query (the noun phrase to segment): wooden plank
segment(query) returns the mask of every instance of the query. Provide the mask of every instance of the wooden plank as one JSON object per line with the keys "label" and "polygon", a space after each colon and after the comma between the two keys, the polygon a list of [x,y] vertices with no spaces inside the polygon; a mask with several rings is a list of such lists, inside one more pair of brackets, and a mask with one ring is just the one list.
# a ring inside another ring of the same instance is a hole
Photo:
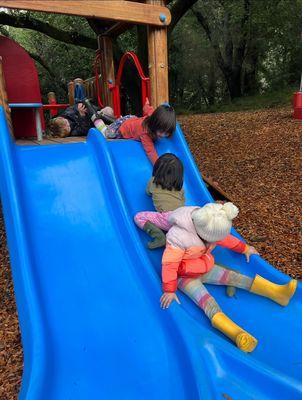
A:
{"label": "wooden plank", "polygon": [[38,143],[41,144],[56,144],[60,143],[59,140],[56,140],[60,138],[54,138],[50,136],[49,136],[45,138],[44,138],[42,142]]}
{"label": "wooden plank", "polygon": [[[167,38],[167,28],[165,27],[157,28],[159,27],[148,26],[148,54],[149,60],[148,64],[151,90],[151,103],[154,108],[165,102],[169,102],[168,73],[168,61]],[[147,0],[148,4],[164,4],[164,0]]]}
{"label": "wooden plank", "polygon": [[30,0],[0,0],[0,7],[47,12],[54,13],[65,14],[104,19],[115,21],[121,21],[142,24],[149,24],[159,26],[169,25],[171,21],[171,15],[169,9],[160,5],[145,4],[128,1],[86,0]]}
{"label": "wooden plank", "polygon": [[63,143],[61,144],[72,143],[85,142],[86,140],[86,136],[68,136],[70,137],[60,138],[53,138],[54,141],[55,139],[57,143]]}
{"label": "wooden plank", "polygon": [[17,139],[15,143],[18,145],[31,145],[35,144],[32,140],[28,139]]}
{"label": "wooden plank", "polygon": [[84,142],[86,141],[86,137],[75,137],[57,138],[47,137],[49,138],[45,138],[41,141],[37,141],[36,139],[18,139],[16,142],[17,145],[38,145],[36,146],[54,144],[52,145],[62,144],[75,143]]}
{"label": "wooden plank", "polygon": [[204,175],[202,175],[202,177],[209,191],[215,200],[223,201],[227,201],[234,202],[234,199],[218,185],[218,183],[214,181],[211,177],[208,177]]}
{"label": "wooden plank", "polygon": [[86,93],[86,97],[90,99],[92,99],[92,100],[94,103],[96,99],[95,90],[95,78],[93,77],[91,78],[87,78],[89,79],[84,80],[84,84]]}
{"label": "wooden plank", "polygon": [[6,116],[8,126],[11,136],[13,136],[13,132],[11,116],[10,107],[9,109],[5,80],[3,70],[2,62],[2,58],[0,55],[0,104],[4,109]]}
{"label": "wooden plank", "polygon": [[74,97],[74,88],[75,86],[73,81],[70,81],[68,84],[68,99],[70,106],[74,105],[75,104]]}
{"label": "wooden plank", "polygon": [[101,69],[101,73],[102,93],[101,95],[103,99],[104,106],[108,106],[113,107],[113,99],[112,92],[109,90],[108,83],[110,80],[114,85],[115,78],[114,67],[113,54],[112,39],[108,36],[99,36],[98,40],[100,48],[100,53],[101,61],[100,59]]}

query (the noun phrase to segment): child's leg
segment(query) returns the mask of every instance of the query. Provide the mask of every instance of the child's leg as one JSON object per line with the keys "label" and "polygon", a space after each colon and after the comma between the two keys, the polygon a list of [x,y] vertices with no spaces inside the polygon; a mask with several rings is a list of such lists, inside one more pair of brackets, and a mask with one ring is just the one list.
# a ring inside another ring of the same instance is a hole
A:
{"label": "child's leg", "polygon": [[142,211],[144,212],[140,212],[135,215],[134,219],[137,225],[138,226],[142,229],[147,221],[151,222],[159,228],[165,231],[169,230],[171,226],[168,221],[168,218],[171,213],[172,212],[167,212],[159,213],[161,212]]}
{"label": "child's leg", "polygon": [[91,118],[95,126],[106,138],[110,139],[114,139],[121,138],[121,133],[120,135],[119,129],[123,122],[128,119],[132,117],[133,116],[126,116],[116,119],[114,122],[107,126],[101,118],[99,118],[95,113]]}
{"label": "child's leg", "polygon": [[100,119],[94,119],[92,120],[94,124],[95,127],[102,133],[105,138],[106,138],[106,135],[107,127],[102,119],[98,118]]}
{"label": "child's leg", "polygon": [[123,123],[124,122],[129,119],[135,117],[132,115],[127,115],[116,119],[113,123],[108,126],[107,125],[106,133],[106,137],[109,139],[115,139],[122,138],[122,137],[119,131],[120,128]]}
{"label": "child's leg", "polygon": [[225,285],[232,286],[243,289],[250,290],[253,282],[253,279],[249,277],[232,270],[226,269],[216,264],[215,264],[213,268],[207,273],[201,276],[201,282],[218,285]]}
{"label": "child's leg", "polygon": [[236,343],[236,344],[242,351],[249,352],[253,351],[257,344],[257,340],[251,335],[245,331],[228,318],[221,310],[214,298],[208,293],[200,278],[195,279],[191,278],[180,278],[178,281],[178,288],[195,302],[205,313],[211,321],[212,325]]}
{"label": "child's leg", "polygon": [[168,217],[171,212],[164,213],[154,212],[150,212],[146,211],[142,212],[136,214],[134,218],[136,224],[153,238],[148,244],[149,249],[153,249],[165,246],[166,241],[165,233],[161,230],[169,230],[170,226],[168,222]]}
{"label": "child's leg", "polygon": [[193,278],[180,278],[178,281],[178,288],[190,298],[194,303],[202,309],[210,320],[217,313],[222,311],[219,306],[213,297],[209,293],[203,284],[200,278],[195,279]]}
{"label": "child's leg", "polygon": [[265,279],[258,275],[253,279],[246,276],[235,271],[229,270],[215,264],[213,268],[206,274],[201,277],[202,282],[212,284],[233,286],[251,291],[251,292],[268,298],[283,306],[287,305],[294,294],[297,286],[297,281],[293,279],[287,284],[281,285],[276,284]]}

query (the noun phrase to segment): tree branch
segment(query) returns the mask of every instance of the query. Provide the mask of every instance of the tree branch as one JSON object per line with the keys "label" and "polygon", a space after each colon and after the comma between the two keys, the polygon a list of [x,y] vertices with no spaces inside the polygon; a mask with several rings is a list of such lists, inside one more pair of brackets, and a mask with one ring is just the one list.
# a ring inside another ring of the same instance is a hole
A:
{"label": "tree branch", "polygon": [[242,17],[240,26],[241,36],[238,45],[236,49],[235,58],[235,65],[242,64],[242,63],[244,59],[247,42],[248,34],[247,24],[249,21],[250,17],[251,5],[250,0],[244,0],[244,12]]}
{"label": "tree branch", "polygon": [[224,32],[225,52],[226,63],[230,66],[231,69],[233,62],[233,43],[232,38],[230,32],[230,15],[228,11],[225,11],[224,21],[223,26]]}
{"label": "tree branch", "polygon": [[66,91],[66,84],[61,83],[63,82],[58,82],[56,74],[52,71],[52,70],[41,57],[37,54],[27,51],[31,58],[41,65],[48,73],[51,77],[55,79],[57,83],[60,87],[62,89],[65,91]]}
{"label": "tree branch", "polygon": [[171,33],[179,21],[186,13],[198,0],[177,0],[172,6],[170,9],[171,14],[172,18],[171,17],[171,22],[168,28],[168,33],[171,34]]}
{"label": "tree branch", "polygon": [[222,71],[227,74],[231,74],[232,71],[231,71],[230,67],[225,61],[222,55],[219,45],[216,40],[214,40],[212,36],[212,32],[210,27],[208,21],[201,12],[192,8],[192,13],[196,16],[197,20],[203,28],[207,36],[214,51],[216,59],[217,62]]}
{"label": "tree branch", "polygon": [[91,49],[97,49],[97,43],[95,39],[82,35],[77,32],[67,32],[40,20],[36,19],[32,17],[28,14],[24,14],[15,15],[4,12],[0,12],[0,24],[12,26],[17,28],[30,29],[44,34],[52,38],[60,41],[66,43]]}
{"label": "tree branch", "polygon": [[100,35],[106,32],[106,29],[112,25],[112,22],[106,21],[108,20],[103,20],[92,18],[86,18],[87,21],[90,27],[94,32],[96,35]]}
{"label": "tree branch", "polygon": [[196,10],[193,8],[192,7],[192,11],[195,16],[197,19],[197,20],[203,28],[210,42],[211,44],[212,42],[212,33],[207,20],[200,11]]}

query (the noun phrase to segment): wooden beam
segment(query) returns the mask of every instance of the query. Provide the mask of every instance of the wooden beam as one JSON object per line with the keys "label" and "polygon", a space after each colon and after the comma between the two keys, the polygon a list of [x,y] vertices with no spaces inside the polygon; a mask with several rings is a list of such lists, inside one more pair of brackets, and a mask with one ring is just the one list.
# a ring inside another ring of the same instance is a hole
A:
{"label": "wooden beam", "polygon": [[[148,64],[151,92],[151,103],[154,108],[165,102],[169,102],[168,73],[168,63],[167,40],[167,28],[165,27],[157,28],[159,27],[148,26]],[[164,0],[147,0],[148,4],[157,5],[164,5]]]}
{"label": "wooden beam", "polygon": [[74,81],[70,81],[68,84],[68,99],[70,106],[74,105],[75,103],[74,94],[74,90],[75,84],[74,86]]}
{"label": "wooden beam", "polygon": [[208,177],[203,174],[202,173],[202,177],[209,191],[215,200],[223,201],[227,201],[235,203],[234,199],[231,196],[231,195],[226,192],[219,186],[217,182],[216,182],[210,177]]}
{"label": "wooden beam", "polygon": [[103,35],[107,35],[113,38],[117,37],[126,31],[133,26],[133,25],[126,22],[118,22],[106,28],[105,27]]}
{"label": "wooden beam", "polygon": [[98,39],[100,49],[100,53],[101,61],[100,59],[101,69],[102,90],[102,94],[104,106],[108,106],[113,107],[113,98],[112,93],[109,89],[108,85],[109,81],[113,84],[115,79],[114,68],[113,54],[112,39],[108,36],[100,36]]}
{"label": "wooden beam", "polygon": [[0,0],[0,7],[16,9],[39,11],[43,12],[65,14],[104,19],[115,21],[121,21],[140,24],[148,24],[158,26],[162,26],[169,25],[171,21],[171,15],[169,9],[160,5],[156,5],[146,4],[128,1],[86,0],[49,0],[45,1],[39,0]]}
{"label": "wooden beam", "polygon": [[13,137],[13,132],[11,116],[10,107],[9,109],[5,80],[3,70],[2,61],[2,57],[0,57],[0,106],[2,106],[5,112],[8,125],[11,136]]}

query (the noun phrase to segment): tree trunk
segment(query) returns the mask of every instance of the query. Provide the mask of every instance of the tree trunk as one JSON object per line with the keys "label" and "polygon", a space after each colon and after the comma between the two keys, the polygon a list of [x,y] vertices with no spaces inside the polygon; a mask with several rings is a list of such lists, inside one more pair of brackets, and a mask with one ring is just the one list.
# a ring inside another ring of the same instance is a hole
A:
{"label": "tree trunk", "polygon": [[257,71],[259,55],[259,51],[255,43],[252,43],[249,47],[245,61],[244,65],[243,76],[243,94],[247,94],[249,95],[254,94],[256,93],[258,88],[257,75]]}
{"label": "tree trunk", "polygon": [[233,100],[236,98],[241,97],[242,93],[241,90],[241,77],[232,77],[227,83],[230,95],[231,100]]}
{"label": "tree trunk", "polygon": [[241,84],[242,78],[241,73],[242,69],[241,68],[236,70],[232,70],[232,73],[228,75],[225,75],[230,95],[231,100],[242,96],[242,91]]}
{"label": "tree trunk", "polygon": [[215,61],[213,55],[210,60],[209,82],[208,85],[208,100],[209,106],[214,105],[215,103],[216,86],[217,80],[216,82],[215,65]]}
{"label": "tree trunk", "polygon": [[243,0],[243,6],[244,8],[240,24],[236,26],[238,38],[236,45],[230,28],[232,16],[227,8],[225,7],[224,2],[221,2],[224,14],[223,29],[223,39],[219,39],[223,42],[219,43],[215,29],[215,24],[212,29],[205,14],[199,10],[193,8],[192,10],[199,23],[203,28],[208,38],[213,50],[217,63],[225,78],[230,96],[232,100],[242,95],[242,75],[244,58],[246,50],[248,31],[248,25],[250,18],[250,0]]}

